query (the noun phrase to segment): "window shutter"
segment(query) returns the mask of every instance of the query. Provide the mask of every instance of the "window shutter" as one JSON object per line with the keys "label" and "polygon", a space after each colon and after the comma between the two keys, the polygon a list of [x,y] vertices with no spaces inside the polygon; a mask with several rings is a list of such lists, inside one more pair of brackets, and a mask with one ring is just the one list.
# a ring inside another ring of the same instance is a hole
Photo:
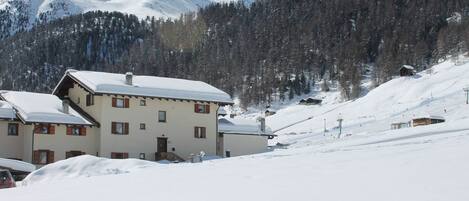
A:
{"label": "window shutter", "polygon": [[116,134],[116,123],[114,122],[112,122],[111,131],[112,134]]}
{"label": "window shutter", "polygon": [[72,127],[71,126],[67,126],[66,136],[67,135],[72,135]]}
{"label": "window shutter", "polygon": [[49,164],[54,162],[55,161],[54,158],[54,151],[48,151],[48,155],[47,162]]}
{"label": "window shutter", "polygon": [[117,99],[116,98],[112,98],[112,107],[117,107]]}
{"label": "window shutter", "polygon": [[129,154],[127,153],[122,153],[123,157],[121,158],[125,159],[129,158]]}
{"label": "window shutter", "polygon": [[195,104],[194,107],[194,112],[197,113],[198,113],[198,108],[199,104]]}
{"label": "window shutter", "polygon": [[55,126],[51,125],[49,125],[49,134],[53,135],[54,133],[55,135]]}
{"label": "window shutter", "polygon": [[40,152],[38,151],[33,151],[33,163],[35,164],[39,164]]}
{"label": "window shutter", "polygon": [[206,137],[205,132],[205,127],[201,127],[200,129],[201,135],[200,133],[200,138],[205,138]]}
{"label": "window shutter", "polygon": [[210,105],[205,105],[205,109],[207,114],[210,113]]}
{"label": "window shutter", "polygon": [[128,135],[129,133],[129,123],[124,123],[124,133],[122,133]]}
{"label": "window shutter", "polygon": [[111,154],[111,159],[115,159],[117,157],[115,155],[117,154],[113,152]]}
{"label": "window shutter", "polygon": [[129,99],[124,99],[124,108],[129,108]]}
{"label": "window shutter", "polygon": [[34,133],[38,134],[42,132],[41,131],[42,126],[40,125],[36,125],[34,129]]}
{"label": "window shutter", "polygon": [[194,137],[197,138],[198,138],[199,134],[198,136],[198,131],[199,131],[198,127],[194,127]]}
{"label": "window shutter", "polygon": [[85,128],[84,126],[80,128],[80,135],[82,136],[86,136],[86,126]]}
{"label": "window shutter", "polygon": [[66,159],[71,158],[73,156],[71,151],[67,152],[66,153]]}

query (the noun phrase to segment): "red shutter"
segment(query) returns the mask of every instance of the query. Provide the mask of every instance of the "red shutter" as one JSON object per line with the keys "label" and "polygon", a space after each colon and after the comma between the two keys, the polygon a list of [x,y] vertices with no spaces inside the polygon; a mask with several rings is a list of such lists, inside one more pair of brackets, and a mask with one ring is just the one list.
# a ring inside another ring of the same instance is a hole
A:
{"label": "red shutter", "polygon": [[122,134],[128,135],[129,133],[129,123],[124,123],[124,133]]}
{"label": "red shutter", "polygon": [[86,126],[85,128],[84,126],[80,128],[80,135],[82,136],[86,136]]}
{"label": "red shutter", "polygon": [[194,107],[194,112],[197,113],[198,113],[198,105],[200,104],[195,104]]}
{"label": "red shutter", "polygon": [[34,164],[39,164],[40,152],[38,151],[33,151],[33,160],[32,160]]}
{"label": "red shutter", "polygon": [[210,105],[205,105],[205,109],[207,114],[211,113],[210,112]]}
{"label": "red shutter", "polygon": [[116,98],[112,98],[112,107],[117,107],[117,99]]}
{"label": "red shutter", "polygon": [[49,125],[49,134],[53,135],[54,133],[55,135],[55,126],[51,125]]}
{"label": "red shutter", "polygon": [[124,99],[124,108],[129,108],[129,99]]}
{"label": "red shutter", "polygon": [[123,159],[125,159],[129,158],[129,154],[127,153],[122,153],[123,157]]}
{"label": "red shutter", "polygon": [[112,126],[111,131],[112,134],[116,134],[116,123],[114,122],[112,122]]}
{"label": "red shutter", "polygon": [[72,135],[72,127],[71,126],[67,126],[66,136],[67,135]]}
{"label": "red shutter", "polygon": [[54,158],[54,151],[48,151],[47,165],[48,164],[53,163],[55,161]]}
{"label": "red shutter", "polygon": [[115,159],[116,157],[116,153],[112,152],[111,155],[111,159]]}
{"label": "red shutter", "polygon": [[36,125],[35,124],[34,133],[39,134],[40,134],[42,129],[41,130],[42,126],[40,125]]}

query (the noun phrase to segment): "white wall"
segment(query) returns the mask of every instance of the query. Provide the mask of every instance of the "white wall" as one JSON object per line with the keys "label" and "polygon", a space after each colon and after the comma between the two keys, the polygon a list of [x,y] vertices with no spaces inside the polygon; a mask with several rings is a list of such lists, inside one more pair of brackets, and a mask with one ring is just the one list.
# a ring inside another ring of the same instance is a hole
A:
{"label": "white wall", "polygon": [[[23,159],[23,149],[24,129],[21,123],[20,122],[0,120],[0,158],[10,158]],[[19,127],[18,136],[8,136],[8,124],[10,123],[18,123]]]}
{"label": "white wall", "polygon": [[[173,152],[171,148],[175,149],[174,153],[185,159],[192,153],[197,153],[203,151],[210,155],[216,155],[216,133],[217,113],[218,105],[214,103],[210,104],[210,114],[199,114],[194,112],[194,101],[186,101],[146,98],[146,106],[140,106],[140,102],[143,98],[130,97],[130,108],[112,108],[112,96],[108,95],[94,96],[95,104],[92,106],[86,106],[86,91],[75,84],[73,88],[69,89],[69,96],[72,101],[76,103],[79,97],[80,103],[77,104],[101,124],[97,135],[96,143],[98,148],[99,156],[106,157],[110,157],[112,152],[124,152],[129,153],[129,157],[134,158],[138,158],[141,153],[145,153],[147,160],[154,160],[157,149],[157,137],[168,137],[168,152]],[[111,133],[111,122],[129,122],[129,135],[115,135]],[[198,139],[194,138],[194,127],[206,127],[207,139]],[[167,123],[158,123],[158,111],[167,111]],[[146,130],[140,130],[140,123],[146,123]],[[116,96],[120,99],[124,96]]]}
{"label": "white wall", "polygon": [[248,135],[223,134],[224,143],[223,147],[224,145],[225,155],[228,150],[231,152],[231,157],[239,156],[244,155],[255,154],[265,152],[267,151],[268,141],[268,136]]}

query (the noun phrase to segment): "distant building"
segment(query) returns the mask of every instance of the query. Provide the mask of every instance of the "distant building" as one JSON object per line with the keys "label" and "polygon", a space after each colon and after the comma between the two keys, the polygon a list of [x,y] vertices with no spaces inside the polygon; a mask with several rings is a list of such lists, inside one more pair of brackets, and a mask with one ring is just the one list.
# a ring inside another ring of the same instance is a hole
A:
{"label": "distant building", "polygon": [[400,71],[399,69],[400,75],[401,77],[408,76],[414,76],[416,73],[415,68],[409,65],[403,65],[400,69]]}
{"label": "distant building", "polygon": [[429,116],[424,116],[416,118],[415,117],[412,121],[412,125],[413,127],[422,126],[428,125],[441,123],[445,122],[445,119],[443,117],[439,116],[427,115]]}
{"label": "distant building", "polygon": [[224,118],[220,118],[218,121],[218,138],[219,150],[216,151],[219,153],[223,153],[225,157],[229,157],[260,153],[267,151],[268,145],[268,139],[272,139],[277,135],[274,135],[271,129],[265,125],[265,119],[261,118],[258,122],[251,120],[240,119]]}
{"label": "distant building", "polygon": [[265,116],[268,117],[266,116],[271,116],[276,114],[276,111],[271,109],[269,109],[265,111]]}
{"label": "distant building", "polygon": [[404,129],[402,128],[407,128],[411,127],[411,122],[395,122],[397,123],[392,123],[391,125],[391,129],[393,130]]}
{"label": "distant building", "polygon": [[306,98],[308,99],[304,99],[300,100],[299,104],[302,105],[318,105],[322,103],[322,100],[320,99],[310,98]]}

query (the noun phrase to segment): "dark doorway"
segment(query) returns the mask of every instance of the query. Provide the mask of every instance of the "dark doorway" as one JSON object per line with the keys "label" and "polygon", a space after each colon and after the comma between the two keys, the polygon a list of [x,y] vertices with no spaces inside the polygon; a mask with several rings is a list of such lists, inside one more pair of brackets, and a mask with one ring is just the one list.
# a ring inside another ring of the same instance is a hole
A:
{"label": "dark doorway", "polygon": [[166,153],[167,151],[167,138],[157,138],[157,152],[162,153]]}

